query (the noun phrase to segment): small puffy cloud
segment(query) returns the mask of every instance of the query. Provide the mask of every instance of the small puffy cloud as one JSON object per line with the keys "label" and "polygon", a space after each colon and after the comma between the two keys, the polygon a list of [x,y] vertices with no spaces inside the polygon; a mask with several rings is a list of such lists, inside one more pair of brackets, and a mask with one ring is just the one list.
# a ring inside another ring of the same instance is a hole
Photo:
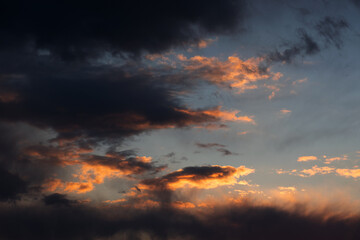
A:
{"label": "small puffy cloud", "polygon": [[312,161],[318,160],[319,159],[315,156],[300,156],[302,157],[298,157],[297,161],[299,162],[303,162]]}

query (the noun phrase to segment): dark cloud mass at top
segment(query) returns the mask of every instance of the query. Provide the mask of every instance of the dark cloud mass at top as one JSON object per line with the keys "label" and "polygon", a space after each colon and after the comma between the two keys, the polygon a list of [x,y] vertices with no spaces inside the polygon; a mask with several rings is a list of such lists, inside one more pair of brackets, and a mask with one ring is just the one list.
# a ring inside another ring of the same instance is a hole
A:
{"label": "dark cloud mass at top", "polygon": [[2,1],[0,8],[0,33],[2,37],[0,41],[0,47],[5,48],[22,46],[37,49],[45,49],[65,60],[84,59],[97,56],[105,51],[115,54],[128,53],[137,55],[144,51],[154,53],[166,50],[171,47],[184,46],[189,43],[195,43],[205,36],[212,34],[230,33],[236,31],[244,12],[245,5],[242,0],[207,1],[203,0],[195,1],[186,0],[178,1],[166,1],[162,0],[152,1],[114,1],[110,0],[102,1],[60,1],[52,2],[40,0],[34,1],[26,1],[17,0],[13,1]]}

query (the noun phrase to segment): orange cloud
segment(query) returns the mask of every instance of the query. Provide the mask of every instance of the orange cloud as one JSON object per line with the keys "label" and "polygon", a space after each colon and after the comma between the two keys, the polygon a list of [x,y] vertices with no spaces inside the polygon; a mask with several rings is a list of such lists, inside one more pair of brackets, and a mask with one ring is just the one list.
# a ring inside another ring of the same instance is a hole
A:
{"label": "orange cloud", "polygon": [[324,155],[325,161],[324,163],[326,164],[329,164],[333,162],[334,161],[343,161],[348,160],[348,156],[347,155],[343,155],[343,157],[338,157],[328,158],[325,156]]}
{"label": "orange cloud", "polygon": [[36,146],[28,148],[25,152],[32,160],[42,161],[46,161],[52,164],[64,166],[73,166],[78,168],[72,176],[78,180],[76,181],[66,181],[58,179],[51,179],[44,182],[43,186],[46,191],[57,191],[83,193],[91,191],[95,188],[95,184],[102,184],[106,179],[119,178],[128,178],[136,175],[140,175],[146,172],[152,172],[154,173],[163,170],[166,166],[155,166],[151,157],[143,156],[134,156],[134,152],[130,151],[118,152],[109,152],[104,156],[89,154],[91,151],[78,148],[74,145],[70,145],[66,144],[65,146]]}
{"label": "orange cloud", "polygon": [[238,116],[236,115],[240,112],[238,111],[220,111],[221,107],[217,107],[217,108],[213,110],[209,110],[203,111],[203,113],[219,118],[224,121],[235,121],[244,122],[248,123],[255,124],[255,121],[254,121],[252,116]]}
{"label": "orange cloud", "polygon": [[331,167],[319,167],[316,165],[309,169],[305,169],[299,172],[304,173],[298,175],[304,177],[313,176],[317,174],[321,174],[323,175],[325,174],[329,174],[334,172],[335,168]]}
{"label": "orange cloud", "polygon": [[181,209],[194,208],[196,207],[195,204],[194,204],[190,202],[188,202],[176,201],[172,203],[172,205],[173,207]]}
{"label": "orange cloud", "polygon": [[245,135],[249,133],[249,131],[244,131],[240,132],[237,132],[237,135]]}
{"label": "orange cloud", "polygon": [[43,187],[45,191],[56,192],[54,191],[69,192],[75,192],[79,194],[88,192],[93,190],[95,188],[94,187],[93,183],[89,182],[66,182],[59,179],[49,179],[41,186]]}
{"label": "orange cloud", "polygon": [[303,162],[312,161],[318,160],[319,159],[315,156],[300,156],[302,157],[298,157],[297,161],[299,162]]}
{"label": "orange cloud", "polygon": [[65,144],[61,143],[57,146],[52,146],[54,145],[49,146],[41,145],[30,146],[24,150],[24,153],[34,161],[56,165],[62,165],[62,166],[79,164],[79,162],[83,155],[91,153],[94,150],[87,148],[81,148],[75,144],[69,143]]}
{"label": "orange cloud", "polygon": [[279,116],[282,117],[286,116],[291,114],[292,111],[287,109],[281,109],[279,113]]}
{"label": "orange cloud", "polygon": [[71,182],[61,181],[60,179],[56,179],[48,182],[43,185],[47,191],[58,191],[71,192],[75,192],[79,194],[88,192],[94,190],[94,184],[102,184],[106,178],[120,178],[124,176],[130,172],[124,171],[108,166],[88,164],[83,162],[80,169],[77,173],[73,174],[73,177],[77,178],[79,182]]}
{"label": "orange cloud", "polygon": [[197,47],[200,48],[205,48],[207,47],[214,42],[217,41],[217,38],[213,39],[203,39],[198,42]]}
{"label": "orange cloud", "polygon": [[123,198],[119,199],[113,200],[107,200],[103,202],[106,203],[112,204],[126,202],[127,200]]}
{"label": "orange cloud", "polygon": [[68,192],[75,192],[79,194],[89,192],[93,190],[94,188],[94,186],[92,182],[65,182],[65,186],[63,190],[63,191]]}
{"label": "orange cloud", "polygon": [[245,61],[236,56],[229,56],[224,62],[215,57],[210,57],[196,56],[189,58],[187,58],[182,55],[177,58],[183,63],[183,68],[194,76],[211,82],[220,85],[225,84],[237,89],[240,94],[246,90],[259,88],[255,83],[260,80],[272,78],[273,80],[277,80],[282,77],[282,73],[274,73],[269,70],[271,69],[264,69],[260,66],[264,59],[262,58],[251,58]]}
{"label": "orange cloud", "polygon": [[47,191],[54,192],[58,190],[59,189],[63,189],[64,187],[64,183],[59,179],[50,179],[46,180],[44,184],[41,186]]}
{"label": "orange cloud", "polygon": [[326,167],[328,166],[323,167],[319,167],[316,165],[309,169],[297,170],[296,169],[290,170],[286,170],[280,169],[276,170],[276,173],[279,174],[284,174],[295,175],[303,177],[308,177],[313,176],[319,174],[323,175],[326,174],[334,173],[336,169],[337,168],[331,167]]}
{"label": "orange cloud", "polygon": [[103,163],[99,160],[89,161],[88,162],[84,161],[80,163],[81,167],[73,176],[78,179],[78,182],[62,182],[57,179],[55,181],[45,184],[44,187],[49,191],[61,190],[67,192],[85,193],[94,190],[94,184],[104,184],[105,179],[118,178],[122,178],[132,174],[140,174],[147,170],[146,167],[150,167],[148,168],[151,169],[151,157],[135,157],[130,160],[118,160],[117,163],[113,162],[105,162],[110,159],[103,158],[104,162]]}
{"label": "orange cloud", "polygon": [[357,178],[360,177],[360,169],[336,169],[336,173],[341,176]]}
{"label": "orange cloud", "polygon": [[243,122],[252,124],[256,124],[253,118],[253,116],[238,116],[239,111],[222,111],[220,106],[217,107],[212,109],[206,110],[202,110],[196,111],[180,109],[176,109],[176,111],[187,114],[193,117],[194,120],[199,119],[207,118],[208,119],[219,120],[224,121]]}

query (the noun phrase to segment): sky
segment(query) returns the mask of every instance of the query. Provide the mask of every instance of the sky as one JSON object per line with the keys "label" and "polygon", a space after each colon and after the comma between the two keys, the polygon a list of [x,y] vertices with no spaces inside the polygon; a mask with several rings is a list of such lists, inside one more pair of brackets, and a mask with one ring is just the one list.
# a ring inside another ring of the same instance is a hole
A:
{"label": "sky", "polygon": [[215,239],[360,239],[360,233],[360,108],[360,67],[358,59],[360,52],[360,2],[356,0],[320,0],[288,1],[282,0],[112,1],[27,1],[15,0],[0,2],[0,211],[0,239],[82,239],[86,240]]}

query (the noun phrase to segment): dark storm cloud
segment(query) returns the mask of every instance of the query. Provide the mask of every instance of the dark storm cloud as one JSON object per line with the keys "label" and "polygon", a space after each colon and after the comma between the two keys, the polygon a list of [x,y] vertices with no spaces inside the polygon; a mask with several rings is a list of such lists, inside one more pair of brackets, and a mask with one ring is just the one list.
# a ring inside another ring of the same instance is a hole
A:
{"label": "dark storm cloud", "polygon": [[126,72],[113,69],[104,69],[100,67],[89,68],[82,66],[62,68],[51,65],[45,70],[40,70],[41,66],[37,65],[37,69],[25,76],[23,80],[8,78],[7,83],[18,96],[17,100],[0,102],[0,120],[11,122],[23,121],[41,128],[52,128],[59,133],[59,138],[71,139],[81,136],[91,138],[119,138],[139,133],[148,130],[173,126],[185,126],[210,121],[218,121],[216,117],[204,114],[190,114],[185,111],[180,111],[176,109],[182,109],[181,105],[172,94],[171,89],[160,85],[151,75],[141,74],[127,77]]}
{"label": "dark storm cloud", "polygon": [[69,200],[66,195],[57,193],[54,193],[46,196],[42,199],[45,205],[49,205],[66,206],[68,207],[75,203],[77,203],[77,201],[73,200]]}
{"label": "dark storm cloud", "polygon": [[350,26],[348,24],[344,19],[333,18],[331,17],[326,17],[317,23],[313,30],[315,30],[317,38],[310,36],[308,32],[303,29],[298,29],[299,41],[295,43],[291,44],[286,44],[288,47],[281,51],[277,50],[269,53],[266,57],[268,62],[280,62],[291,63],[296,57],[301,56],[313,55],[320,52],[323,47],[334,46],[340,48],[342,44],[342,31]]}
{"label": "dark storm cloud", "polygon": [[9,169],[14,169],[14,166],[17,166],[15,162],[21,160],[17,158],[17,143],[19,139],[14,132],[16,132],[12,128],[2,124],[0,124],[0,201],[11,201],[20,199],[21,194],[28,192],[28,182],[24,181],[21,177]]}
{"label": "dark storm cloud", "polygon": [[307,239],[311,240],[320,239],[336,240],[341,239],[354,240],[360,237],[360,221],[358,217],[347,219],[336,217],[331,217],[324,220],[323,215],[312,215],[306,216],[297,211],[290,212],[271,207],[233,206],[212,209],[205,213],[198,214],[169,208],[144,210],[129,209],[118,207],[111,207],[102,211],[87,206],[66,208],[55,205],[44,207],[22,207],[1,209],[0,220],[2,226],[0,230],[0,238],[16,240],[21,239],[37,240],[48,239],[90,239],[142,239],[141,236],[147,235],[152,239],[197,239],[201,240],[224,239],[240,239],[249,240],[272,239],[286,240],[290,239],[299,240]]}
{"label": "dark storm cloud", "polygon": [[153,1],[113,1],[109,0],[101,1],[69,1],[51,2],[42,0],[30,1],[16,0],[14,1],[3,1],[0,6],[0,33],[2,37],[0,41],[0,47],[5,48],[22,46],[39,50],[47,50],[65,60],[81,59],[98,56],[105,51],[115,54],[127,53],[136,54],[146,51],[153,53],[163,51],[175,47],[197,42],[210,34],[223,34],[235,32],[244,17],[244,0],[206,0],[192,1],[188,0],[174,1],[157,0]]}
{"label": "dark storm cloud", "polygon": [[5,201],[16,200],[20,199],[20,194],[26,193],[27,191],[27,184],[25,181],[15,174],[13,174],[6,170],[1,167],[0,168],[0,201]]}

